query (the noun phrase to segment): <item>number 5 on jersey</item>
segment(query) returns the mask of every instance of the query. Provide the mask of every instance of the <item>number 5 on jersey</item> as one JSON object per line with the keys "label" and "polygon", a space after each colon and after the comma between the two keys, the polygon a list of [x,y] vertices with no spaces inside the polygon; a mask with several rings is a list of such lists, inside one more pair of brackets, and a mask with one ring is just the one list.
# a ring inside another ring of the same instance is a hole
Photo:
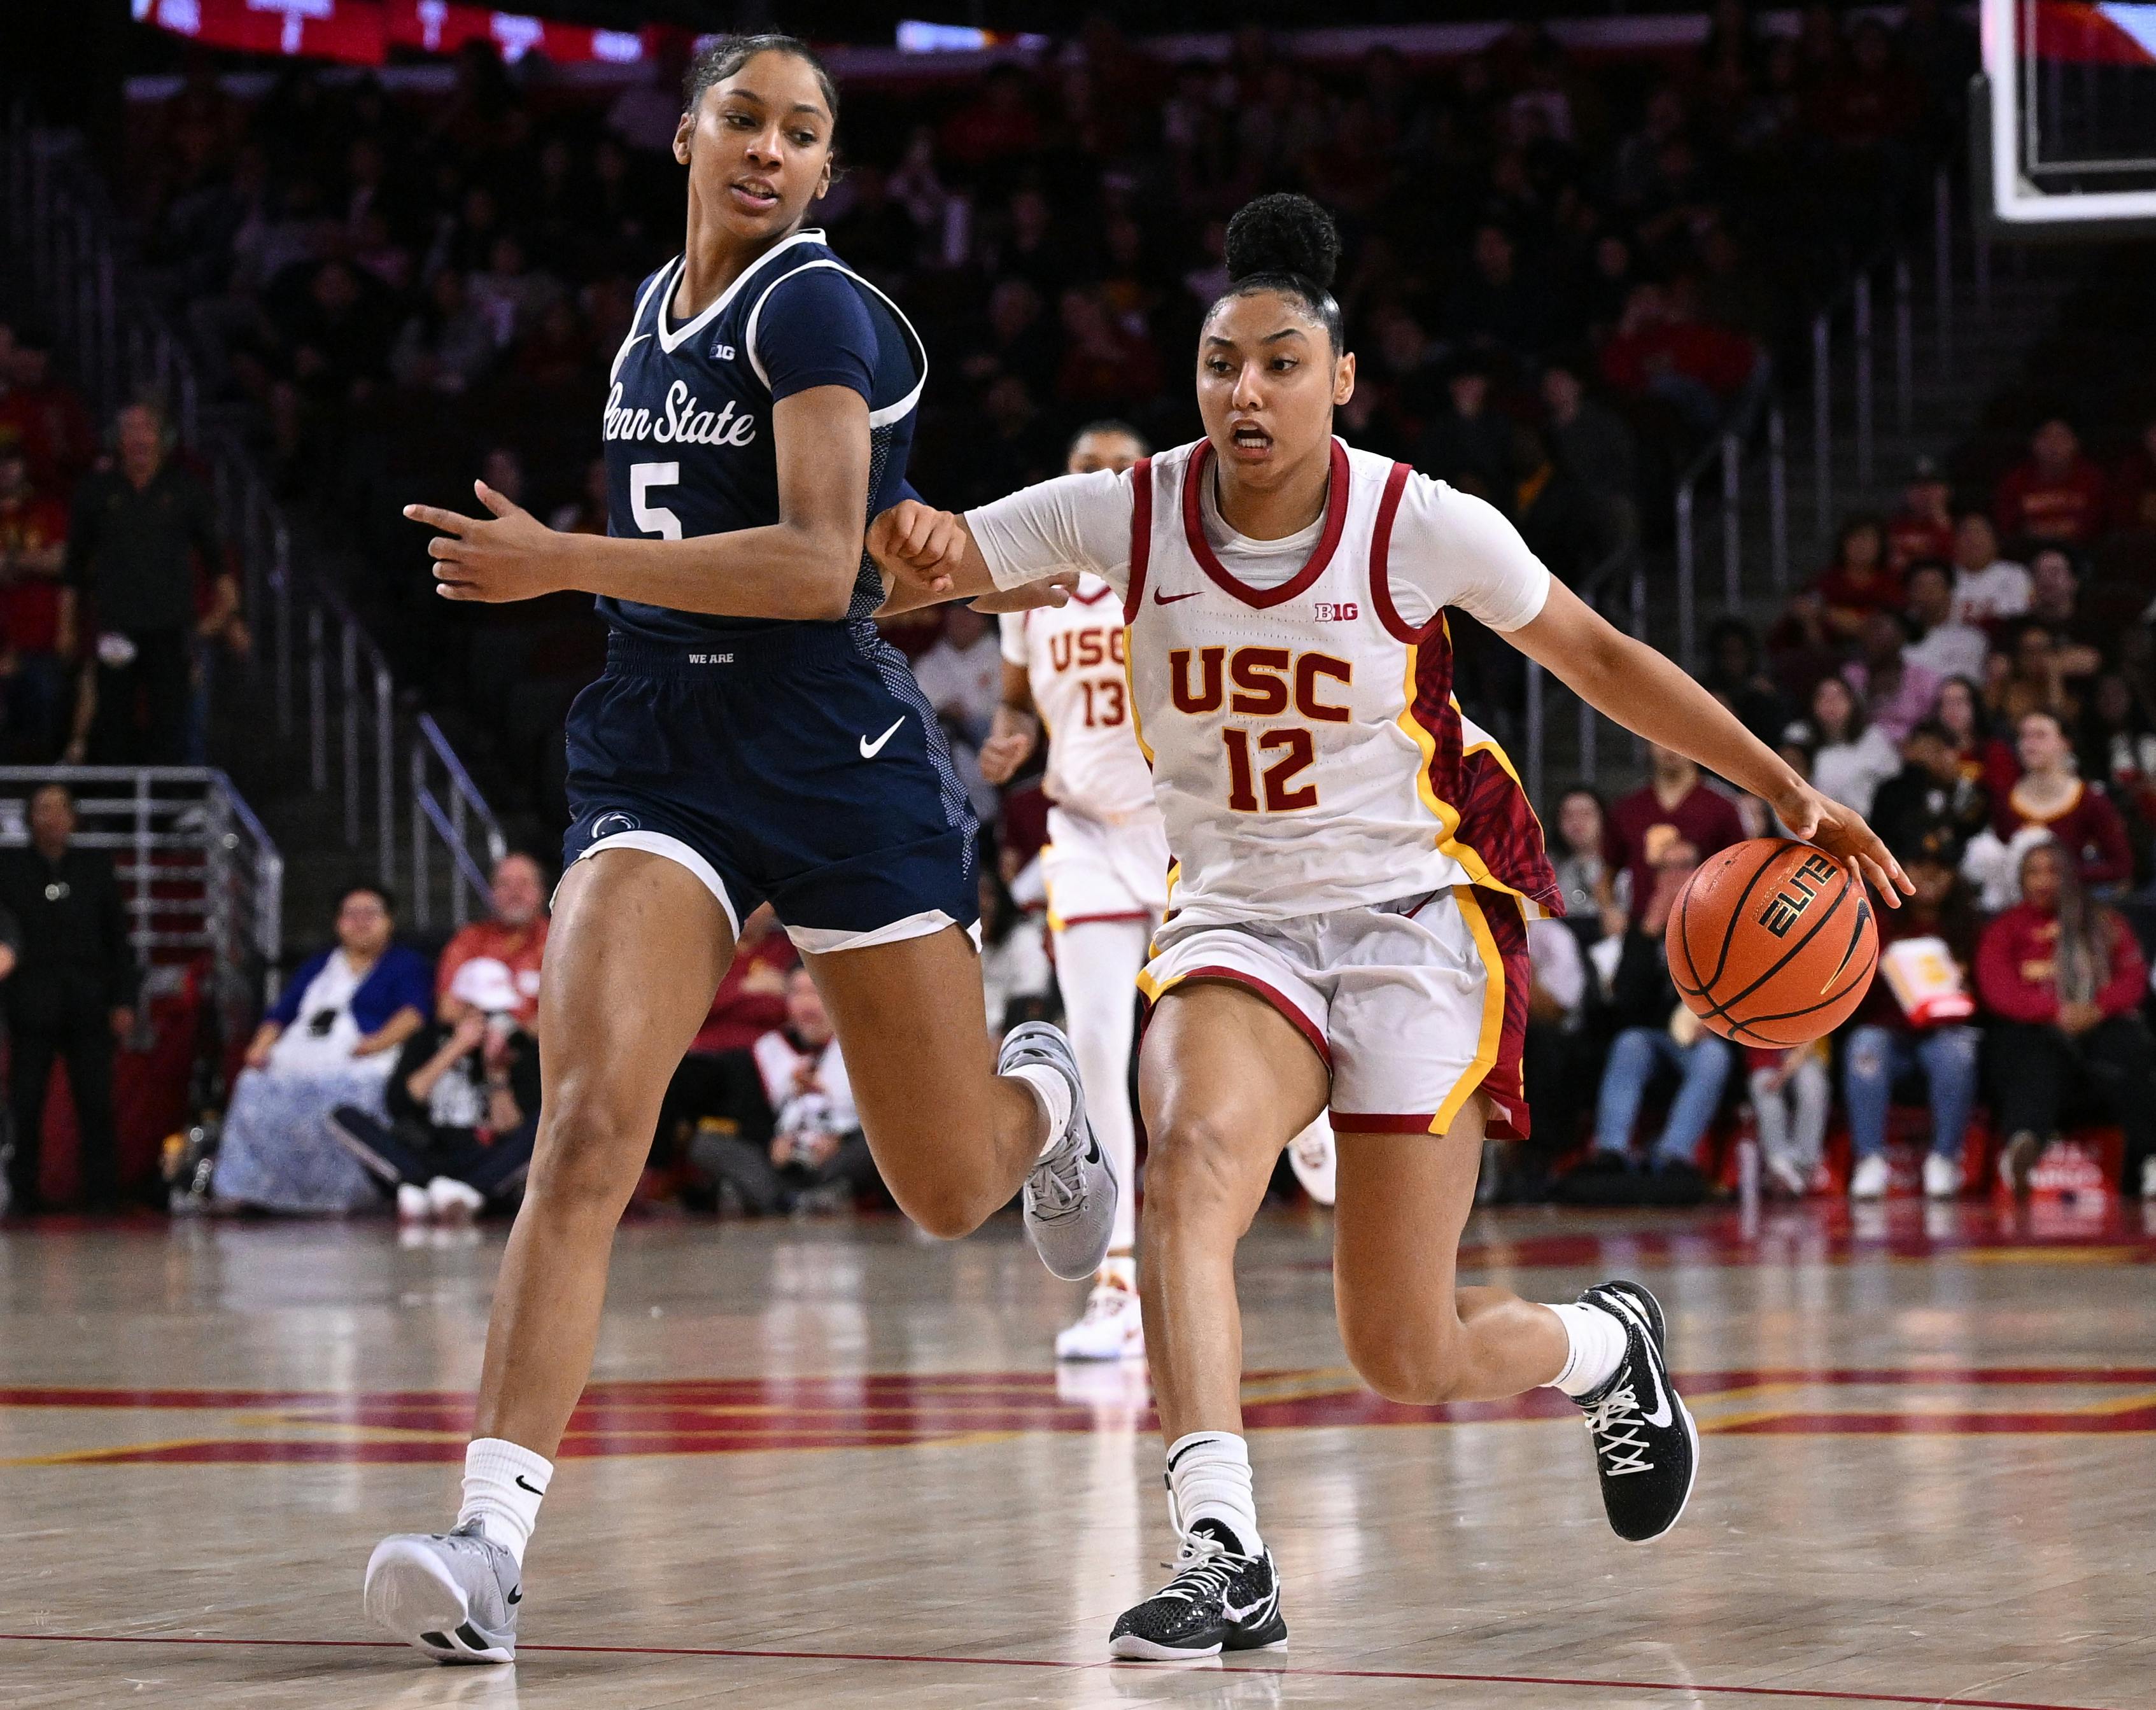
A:
{"label": "number 5 on jersey", "polygon": [[635,463],[629,467],[631,515],[637,526],[647,534],[673,541],[684,538],[679,518],[670,508],[650,504],[648,498],[654,488],[677,485],[680,476],[678,461]]}

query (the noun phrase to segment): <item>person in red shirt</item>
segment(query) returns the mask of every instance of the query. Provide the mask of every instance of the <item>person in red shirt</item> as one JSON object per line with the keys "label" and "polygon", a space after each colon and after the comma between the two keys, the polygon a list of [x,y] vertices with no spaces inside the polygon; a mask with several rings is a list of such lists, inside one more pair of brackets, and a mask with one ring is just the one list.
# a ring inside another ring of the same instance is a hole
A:
{"label": "person in red shirt", "polygon": [[798,964],[798,955],[767,903],[743,920],[734,959],[714,996],[706,1021],[675,1073],[662,1104],[658,1131],[657,1159],[678,1165],[686,1164],[698,1128],[709,1121],[721,1134],[740,1138],[761,1152],[770,1140],[773,1119],[752,1052],[758,1038],[786,1025],[788,974]]}
{"label": "person in red shirt", "polygon": [[2156,530],[2156,417],[2144,422],[2136,442],[2123,456],[2110,482],[2112,524],[2116,528],[2129,530]]}
{"label": "person in red shirt", "polygon": [[1650,779],[1644,788],[1619,799],[1609,811],[1605,857],[1609,870],[1630,876],[1626,906],[1635,919],[1654,889],[1655,874],[1672,846],[1680,840],[1691,846],[1701,861],[1745,838],[1745,832],[1733,801],[1706,784],[1698,766],[1686,756],[1650,744]]}
{"label": "person in red shirt", "polygon": [[2058,716],[2041,710],[2025,714],[2016,729],[2022,776],[1995,801],[1994,831],[2005,842],[2027,826],[2043,827],[2074,864],[2080,883],[2101,889],[2117,889],[2130,883],[2133,873],[2128,833],[2117,810],[2100,788],[2082,781],[2074,769],[2072,748]]}
{"label": "person in red shirt", "polygon": [[450,994],[458,971],[466,964],[483,956],[502,963],[514,985],[518,1001],[514,1012],[521,1028],[536,1030],[542,958],[548,932],[545,873],[536,859],[521,852],[511,852],[497,862],[491,877],[491,918],[466,924],[450,939],[438,963],[436,991],[439,1019],[453,1026],[470,1007]]}
{"label": "person in red shirt", "polygon": [[2151,1159],[2156,1159],[2156,1046],[2138,1011],[2148,983],[2148,965],[2128,922],[2090,899],[2060,847],[2046,842],[2027,851],[2020,868],[2022,901],[1995,919],[1979,942],[1976,971],[1979,997],[1994,1021],[1986,1033],[1984,1050],[1995,1117],[2010,1138],[2000,1163],[2002,1175],[2016,1193],[2023,1193],[2046,1139],[2057,1134],[2070,1085],[2085,1088],[2125,1132],[2127,1181],[2148,1190]]}
{"label": "person in red shirt", "polygon": [[2082,455],[2078,437],[2068,422],[2056,417],[2043,422],[2031,437],[2030,457],[2009,472],[1998,484],[1994,508],[2001,531],[2008,536],[2078,546],[2087,545],[2101,533],[2106,521],[2106,481],[2101,470]]}
{"label": "person in red shirt", "polygon": [[96,430],[82,398],[74,389],[50,378],[50,340],[29,329],[17,328],[9,348],[0,353],[0,433],[12,429],[22,445],[33,480],[48,493],[66,493],[90,465],[96,455]]}
{"label": "person in red shirt", "polygon": [[1875,613],[1899,613],[1905,601],[1900,577],[1887,561],[1887,539],[1881,525],[1873,517],[1858,515],[1843,524],[1834,561],[1814,585],[1810,595],[1820,603],[1825,627],[1830,634],[1843,643],[1856,640]]}
{"label": "person in red shirt", "polygon": [[0,686],[16,759],[39,765],[55,758],[63,740],[72,639],[62,621],[61,581],[68,525],[66,509],[32,487],[20,442],[8,430],[0,428]]}
{"label": "person in red shirt", "polygon": [[1905,574],[1914,563],[1927,561],[1947,561],[1952,557],[1954,541],[1954,521],[1952,508],[1952,489],[1937,460],[1927,455],[1917,458],[1904,490],[1902,507],[1886,525],[1889,568],[1898,576]]}
{"label": "person in red shirt", "polygon": [[1754,341],[1737,332],[1692,318],[1685,293],[1673,294],[1657,284],[1642,283],[1632,289],[1615,333],[1604,346],[1600,361],[1604,378],[1616,390],[1633,398],[1658,397],[1672,405],[1699,431],[1710,431],[1726,407],[1758,372],[1762,353]]}

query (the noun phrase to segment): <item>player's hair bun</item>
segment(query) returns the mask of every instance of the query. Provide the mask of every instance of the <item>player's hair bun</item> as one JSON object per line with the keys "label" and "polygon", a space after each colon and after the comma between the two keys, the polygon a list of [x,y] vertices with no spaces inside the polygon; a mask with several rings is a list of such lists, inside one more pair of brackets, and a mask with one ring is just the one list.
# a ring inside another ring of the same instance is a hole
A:
{"label": "player's hair bun", "polygon": [[1257,197],[1235,212],[1226,229],[1224,259],[1231,284],[1261,276],[1287,276],[1329,292],[1337,270],[1342,246],[1332,218],[1312,199],[1294,192],[1276,192]]}

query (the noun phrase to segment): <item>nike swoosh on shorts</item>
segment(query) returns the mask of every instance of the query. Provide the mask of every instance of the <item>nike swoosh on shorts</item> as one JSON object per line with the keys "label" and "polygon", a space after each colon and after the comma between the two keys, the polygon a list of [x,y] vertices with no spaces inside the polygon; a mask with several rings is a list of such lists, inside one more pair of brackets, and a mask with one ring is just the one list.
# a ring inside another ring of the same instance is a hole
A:
{"label": "nike swoosh on shorts", "polygon": [[871,759],[876,756],[906,720],[902,714],[898,719],[872,743],[865,735],[860,739],[860,752],[862,758]]}

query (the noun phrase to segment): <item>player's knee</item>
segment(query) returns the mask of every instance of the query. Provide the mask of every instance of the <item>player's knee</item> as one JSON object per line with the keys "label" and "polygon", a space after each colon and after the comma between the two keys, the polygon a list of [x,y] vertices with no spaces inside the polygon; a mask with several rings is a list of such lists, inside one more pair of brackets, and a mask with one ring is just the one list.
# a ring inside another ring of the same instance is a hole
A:
{"label": "player's knee", "polygon": [[1160,1133],[1150,1135],[1146,1181],[1148,1214],[1183,1221],[1231,1211],[1242,1196],[1238,1191],[1240,1174],[1234,1142],[1221,1124],[1209,1116],[1196,1115],[1173,1118]]}
{"label": "player's knee", "polygon": [[1385,1400],[1404,1405],[1433,1405],[1461,1399],[1466,1391],[1461,1337],[1385,1314],[1378,1322],[1360,1326],[1342,1324],[1343,1341],[1352,1364],[1366,1385]]}
{"label": "player's knee", "polygon": [[938,1239],[956,1240],[973,1232],[997,1207],[984,1202],[978,1190],[965,1182],[948,1181],[901,1185],[887,1179],[886,1184],[906,1216],[925,1232]]}
{"label": "player's knee", "polygon": [[570,1079],[548,1088],[542,1128],[526,1187],[526,1197],[550,1207],[570,1212],[609,1210],[618,1213],[632,1191],[651,1144],[652,1125],[639,1105],[612,1088]]}

